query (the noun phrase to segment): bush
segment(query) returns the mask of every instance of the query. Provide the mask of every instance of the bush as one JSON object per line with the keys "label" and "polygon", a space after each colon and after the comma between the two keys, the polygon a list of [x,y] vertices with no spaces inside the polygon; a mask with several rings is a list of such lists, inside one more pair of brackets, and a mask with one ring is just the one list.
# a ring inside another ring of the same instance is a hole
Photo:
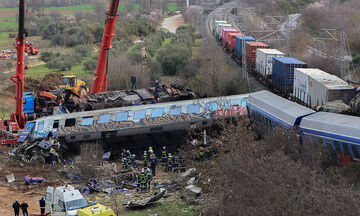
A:
{"label": "bush", "polygon": [[157,59],[161,64],[162,70],[165,75],[174,75],[188,63],[189,59],[191,56],[191,50],[188,48],[183,46],[175,45],[169,45],[165,47],[166,48],[160,50],[158,54]]}
{"label": "bush", "polygon": [[51,51],[43,51],[42,53],[41,51],[40,59],[46,63],[50,61],[55,58],[60,56],[60,53],[54,53]]}
{"label": "bush", "polygon": [[79,54],[82,57],[89,57],[91,53],[92,48],[91,46],[79,45],[74,48],[75,52]]}
{"label": "bush", "polygon": [[80,55],[76,53],[71,53],[73,54],[60,54],[60,56],[52,59],[46,63],[46,66],[50,69],[55,69],[60,71],[71,70],[72,66],[73,66],[76,64],[82,63],[81,62],[81,57]]}
{"label": "bush", "polygon": [[84,71],[85,71],[89,73],[94,72],[95,68],[96,70],[97,62],[97,57],[93,57],[90,61],[84,62],[84,69],[83,67]]}

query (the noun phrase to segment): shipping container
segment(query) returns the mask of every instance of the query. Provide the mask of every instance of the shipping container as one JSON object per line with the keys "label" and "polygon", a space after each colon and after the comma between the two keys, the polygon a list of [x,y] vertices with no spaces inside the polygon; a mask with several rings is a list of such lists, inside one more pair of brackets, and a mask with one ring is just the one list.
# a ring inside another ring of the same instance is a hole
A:
{"label": "shipping container", "polygon": [[230,24],[217,24],[216,31],[216,35],[215,35],[217,39],[217,40],[221,40],[222,33],[222,29],[225,28],[230,28],[233,26]]}
{"label": "shipping container", "polygon": [[256,52],[257,52],[256,57],[256,65],[255,69],[260,75],[266,79],[271,79],[272,72],[273,66],[273,57],[283,57],[284,55],[285,54],[275,49],[257,49]]}
{"label": "shipping container", "polygon": [[250,67],[254,67],[256,62],[256,50],[260,48],[265,49],[269,47],[267,44],[260,42],[246,42],[245,44],[246,62]]}
{"label": "shipping container", "polygon": [[223,20],[215,20],[215,22],[213,24],[213,33],[215,36],[217,27],[219,24],[227,24],[227,21]]}
{"label": "shipping container", "polygon": [[242,46],[243,40],[246,42],[256,41],[255,40],[253,37],[247,36],[236,36],[235,41],[235,55],[239,58],[241,58],[242,54]]}
{"label": "shipping container", "polygon": [[229,28],[223,28],[222,31],[222,44],[225,44],[227,36],[229,33],[237,33],[239,32],[235,29]]}
{"label": "shipping container", "polygon": [[273,63],[272,80],[272,84],[275,89],[280,90],[281,93],[286,94],[291,94],[293,93],[294,71],[295,68],[307,68],[307,64],[297,59],[290,57],[273,57]]}
{"label": "shipping container", "polygon": [[304,103],[312,108],[319,106],[324,106],[328,102],[338,100],[340,100],[344,102],[348,102],[354,95],[354,87],[350,86],[347,82],[334,75],[329,74],[319,69],[297,68],[294,71],[294,77],[293,96]]}
{"label": "shipping container", "polygon": [[238,36],[243,36],[243,34],[239,33],[229,33],[227,36],[227,42],[226,42],[228,50],[232,53],[235,48],[235,37]]}

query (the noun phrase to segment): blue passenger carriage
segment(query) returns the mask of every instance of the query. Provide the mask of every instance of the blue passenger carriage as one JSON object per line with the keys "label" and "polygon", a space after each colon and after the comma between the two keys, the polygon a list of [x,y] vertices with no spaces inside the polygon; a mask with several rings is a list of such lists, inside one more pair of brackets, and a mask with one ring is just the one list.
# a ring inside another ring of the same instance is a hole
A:
{"label": "blue passenger carriage", "polygon": [[283,98],[268,91],[262,91],[250,94],[247,103],[248,113],[251,119],[255,124],[260,125],[266,128],[274,128],[279,127],[290,128],[299,125],[302,118],[316,112],[306,107],[305,107]]}
{"label": "blue passenger carriage", "polygon": [[360,160],[360,117],[358,117],[340,114],[323,112],[318,112],[302,119],[300,126],[301,134],[302,138],[307,141],[314,144],[321,144],[327,147],[331,147],[332,150],[336,152],[337,155],[344,153],[346,156],[350,156],[354,160]]}

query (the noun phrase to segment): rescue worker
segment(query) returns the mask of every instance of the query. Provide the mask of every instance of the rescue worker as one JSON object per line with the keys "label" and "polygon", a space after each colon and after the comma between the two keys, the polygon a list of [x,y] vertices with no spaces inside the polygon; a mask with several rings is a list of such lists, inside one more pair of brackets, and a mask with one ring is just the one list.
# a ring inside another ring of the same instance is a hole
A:
{"label": "rescue worker", "polygon": [[161,164],[164,168],[166,166],[167,162],[167,156],[168,154],[165,146],[164,145],[162,152],[161,160]]}
{"label": "rescue worker", "polygon": [[133,154],[131,160],[131,167],[136,168],[137,166],[135,155],[136,154]]}
{"label": "rescue worker", "polygon": [[14,210],[14,214],[15,216],[19,216],[20,206],[20,204],[17,199],[13,204],[12,206]]}
{"label": "rescue worker", "polygon": [[144,168],[143,168],[140,174],[140,188],[142,192],[146,190],[146,186],[147,180],[146,172],[145,172]]}
{"label": "rescue worker", "polygon": [[51,158],[51,165],[53,165],[54,166],[56,162],[56,161],[59,157],[59,156],[54,149],[55,148],[50,148],[50,151],[49,151]]}
{"label": "rescue worker", "polygon": [[[152,147],[149,147],[148,154],[148,156],[151,156],[153,154],[153,150]],[[149,159],[150,159],[150,158],[149,157]]]}
{"label": "rescue worker", "polygon": [[180,172],[185,172],[185,159],[181,154],[180,159]]}
{"label": "rescue worker", "polygon": [[158,80],[156,80],[155,84],[154,82],[155,91],[154,92],[154,96],[157,103],[159,99],[159,97],[160,85]]}
{"label": "rescue worker", "polygon": [[20,207],[22,210],[23,216],[26,216],[24,215],[28,216],[28,209],[27,211],[28,207],[28,204],[24,201],[23,201],[20,206]]}
{"label": "rescue worker", "polygon": [[41,216],[44,216],[45,214],[45,201],[43,196],[39,201],[40,208]]}
{"label": "rescue worker", "polygon": [[174,173],[178,173],[179,169],[179,164],[180,160],[179,162],[179,157],[176,153],[176,155],[174,155],[173,162],[174,160],[173,165],[173,171]]}
{"label": "rescue worker", "polygon": [[147,183],[147,190],[150,190],[150,187],[152,178],[152,174],[149,168],[148,167],[146,173],[147,179],[146,177]]}
{"label": "rescue worker", "polygon": [[148,156],[146,151],[145,150],[143,156],[144,168],[147,168],[148,166]]}
{"label": "rescue worker", "polygon": [[203,147],[200,147],[199,154],[200,161],[204,161],[205,158],[204,155]]}
{"label": "rescue worker", "polygon": [[123,149],[121,154],[121,158],[125,158],[126,156],[126,151],[127,150]]}
{"label": "rescue worker", "polygon": [[139,192],[140,191],[141,183],[141,177],[140,172],[141,174],[140,170],[137,171],[136,180],[136,191]]}
{"label": "rescue worker", "polygon": [[125,157],[123,158],[122,159],[122,166],[123,170],[127,170],[128,162],[126,157]]}
{"label": "rescue worker", "polygon": [[154,176],[156,175],[156,173],[157,159],[153,153],[151,156],[151,158],[150,165],[153,177]]}
{"label": "rescue worker", "polygon": [[137,88],[136,85],[136,76],[134,75],[131,76],[132,89],[136,89]]}
{"label": "rescue worker", "polygon": [[171,153],[168,154],[167,165],[167,171],[170,172],[172,171],[173,161],[173,159]]}

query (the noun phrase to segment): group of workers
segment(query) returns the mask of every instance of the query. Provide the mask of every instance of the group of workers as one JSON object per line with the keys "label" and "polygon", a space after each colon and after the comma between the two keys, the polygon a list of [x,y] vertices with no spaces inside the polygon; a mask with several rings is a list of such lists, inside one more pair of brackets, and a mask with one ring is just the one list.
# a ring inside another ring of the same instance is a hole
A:
{"label": "group of workers", "polygon": [[[138,192],[142,192],[146,191],[150,189],[151,182],[154,176],[156,176],[156,172],[158,160],[151,146],[148,151],[144,151],[143,156],[143,166],[141,170],[137,165],[136,160],[134,153],[133,156],[129,150],[123,149],[122,154],[121,152],[123,169],[126,170],[130,168],[138,168],[136,178],[136,188]],[[172,156],[171,153],[168,153],[166,147],[163,147],[161,158],[161,164],[165,169],[165,171],[170,172],[185,172],[185,158],[176,154]]]}
{"label": "group of workers", "polygon": [[[28,210],[27,210],[29,206],[28,205],[24,200],[21,204],[20,204],[17,199],[13,204],[12,206],[14,210],[14,214],[15,216],[19,216],[20,212],[20,208],[22,211],[22,215],[24,216],[28,216]],[[46,203],[43,197],[39,200],[40,210],[40,212],[41,216],[44,216],[45,214],[45,209]]]}
{"label": "group of workers", "polygon": [[123,170],[126,170],[130,168],[136,168],[137,166],[136,157],[135,159],[135,154],[131,154],[129,150],[127,150],[123,149],[123,152],[121,154],[122,162],[122,166]]}
{"label": "group of workers", "polygon": [[165,171],[170,172],[178,173],[179,172],[185,172],[185,159],[181,154],[180,156],[177,154],[172,155],[171,153],[168,153],[166,147],[163,147],[162,153],[161,164],[164,168],[165,166]]}

